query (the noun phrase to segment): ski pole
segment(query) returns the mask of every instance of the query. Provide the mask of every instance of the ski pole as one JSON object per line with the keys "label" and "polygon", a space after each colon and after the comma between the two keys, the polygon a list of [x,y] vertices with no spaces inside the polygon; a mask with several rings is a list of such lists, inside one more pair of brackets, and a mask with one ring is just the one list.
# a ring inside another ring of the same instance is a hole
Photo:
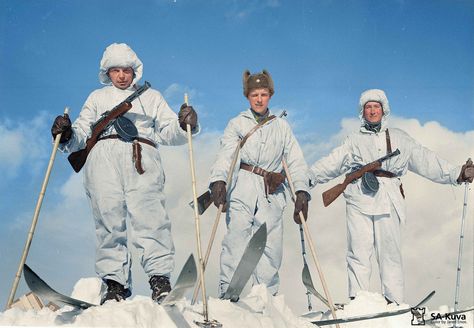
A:
{"label": "ski pole", "polygon": [[[221,214],[223,210],[223,205],[221,204],[218,209],[216,217],[213,226],[211,234],[205,256],[204,263],[204,269],[205,271],[210,254],[213,244],[215,237],[216,232],[220,221]],[[232,181],[232,178],[234,171],[235,166],[237,161],[241,146],[241,142],[239,142],[234,151],[232,161],[227,175],[226,186],[229,191],[229,187]],[[200,286],[200,280],[194,289],[193,296],[191,302],[191,306],[195,303]],[[286,116],[286,110],[282,110],[284,111],[280,115],[280,117]],[[193,203],[196,204],[198,203]]]}
{"label": "ski pole", "polygon": [[[305,244],[303,227],[300,223],[299,227],[301,244],[303,261],[304,262],[304,266],[307,266],[306,255]],[[307,289],[306,293],[307,297],[308,307],[308,311],[310,311],[312,310],[312,306],[311,302],[310,293],[308,289]]]}
{"label": "ski pole", "polygon": [[[323,273],[318,260],[314,245],[312,241],[311,236],[308,229],[306,221],[302,212],[300,210],[299,215],[301,223],[302,221],[302,226],[311,251],[314,262],[316,266],[323,289],[330,306],[330,310],[333,317],[333,319],[337,319],[334,308],[332,298],[329,292]],[[296,194],[287,164],[285,160],[286,159],[282,159],[282,163],[290,188],[292,196],[296,202]],[[336,324],[336,327],[339,328],[339,324]]]}
{"label": "ski pole", "polygon": [[[218,209],[216,217],[214,222],[205,256],[204,261],[203,267],[205,271],[215,237],[220,220],[221,215],[223,211],[223,204],[221,204]],[[240,142],[234,151],[232,160],[229,171],[227,175],[226,185],[228,189],[231,183],[232,179],[233,173],[238,156],[240,149]],[[197,295],[201,286],[201,281],[199,280],[194,289],[193,296],[191,301],[191,305],[193,305],[197,299]]]}
{"label": "ski pole", "polygon": [[[458,310],[459,302],[458,304],[459,299],[460,277],[461,272],[462,254],[463,246],[464,232],[465,216],[466,216],[468,193],[469,183],[465,181],[465,188],[463,206],[461,225],[461,228],[459,244],[458,258],[457,271],[456,283],[455,294],[454,311],[456,312]],[[457,327],[455,322],[453,327]]]}
{"label": "ski pole", "polygon": [[[198,207],[197,205],[193,207],[194,211],[195,223],[196,240],[197,244],[197,250],[199,261],[199,268],[200,282],[202,287],[201,292],[202,290],[203,309],[204,323],[196,323],[204,326],[210,326],[211,322],[209,321],[208,312],[208,307],[206,293],[204,274],[204,265],[202,255],[201,245],[200,230],[200,220],[198,211]],[[197,201],[197,196],[196,183],[194,162],[192,140],[192,135],[191,128],[190,124],[186,124],[186,128],[188,141],[188,145],[190,165],[191,176],[192,180],[192,184],[193,198],[194,204],[198,204]],[[188,97],[186,93],[184,96],[184,101],[187,106],[188,103]],[[218,323],[214,319],[212,322]]]}
{"label": "ski pole", "polygon": [[[45,175],[35,209],[32,221],[30,228],[19,265],[6,306],[6,309],[9,309],[12,304],[14,300],[15,295],[19,282],[21,275],[32,241],[37,222],[49,179],[61,138],[61,134],[57,134],[55,138],[53,147],[52,151]],[[64,115],[68,114],[69,108],[65,106]]]}

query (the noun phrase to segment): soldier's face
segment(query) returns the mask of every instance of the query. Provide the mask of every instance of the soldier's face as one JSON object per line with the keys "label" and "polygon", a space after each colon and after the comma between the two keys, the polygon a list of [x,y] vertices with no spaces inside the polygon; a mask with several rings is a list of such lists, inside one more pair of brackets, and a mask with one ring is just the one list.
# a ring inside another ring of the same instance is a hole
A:
{"label": "soldier's face", "polygon": [[113,67],[108,70],[108,75],[114,86],[120,89],[127,89],[131,84],[133,80],[134,76],[134,72],[132,68],[130,67]]}
{"label": "soldier's face", "polygon": [[252,89],[249,93],[247,98],[251,107],[256,113],[260,114],[264,114],[267,110],[269,102],[271,98],[271,96],[268,88],[259,88],[257,89]]}
{"label": "soldier's face", "polygon": [[364,106],[364,118],[367,122],[372,123],[377,123],[381,121],[382,119],[383,114],[383,110],[381,104],[378,102],[372,101],[368,101]]}

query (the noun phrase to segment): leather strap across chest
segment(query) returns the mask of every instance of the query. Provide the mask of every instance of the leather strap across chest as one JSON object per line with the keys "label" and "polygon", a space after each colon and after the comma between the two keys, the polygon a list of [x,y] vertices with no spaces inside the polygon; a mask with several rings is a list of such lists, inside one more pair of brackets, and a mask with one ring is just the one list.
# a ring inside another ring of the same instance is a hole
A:
{"label": "leather strap across chest", "polygon": [[276,117],[275,115],[271,115],[256,125],[244,136],[240,142],[240,148],[242,148],[245,143],[250,136],[261,127],[268,122],[272,120]]}

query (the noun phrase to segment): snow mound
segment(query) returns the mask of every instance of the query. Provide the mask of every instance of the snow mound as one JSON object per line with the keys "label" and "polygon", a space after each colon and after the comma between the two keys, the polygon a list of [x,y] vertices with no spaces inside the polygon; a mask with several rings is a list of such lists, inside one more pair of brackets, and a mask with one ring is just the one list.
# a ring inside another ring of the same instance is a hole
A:
{"label": "snow mound", "polygon": [[[188,299],[183,300],[172,306],[162,306],[152,301],[150,297],[137,295],[125,301],[120,302],[110,301],[101,306],[93,307],[83,311],[76,310],[71,307],[64,307],[55,312],[47,308],[25,311],[15,308],[0,313],[0,327],[11,326],[47,327],[56,326],[79,327],[174,328],[198,327],[195,322],[203,322],[202,303],[191,305]],[[333,319],[330,311],[311,312],[297,317],[285,303],[284,295],[272,296],[262,284],[253,287],[248,295],[240,299],[238,303],[212,298],[208,298],[209,320],[216,320],[226,328],[262,327],[269,328],[310,328],[318,327],[309,321]],[[410,305],[404,304],[397,306],[393,304],[387,305],[383,295],[362,291],[357,294],[356,299],[345,305],[343,310],[336,311],[337,318],[342,318],[403,309],[408,309]],[[409,312],[405,314],[364,321],[353,322],[340,327],[350,326],[352,328],[412,328],[412,314]],[[82,278],[75,286],[71,296],[98,305],[104,287],[99,278]],[[473,328],[473,313],[468,311],[463,328]],[[430,311],[426,308],[425,318],[429,319],[432,313],[445,313],[452,310],[445,306],[436,311]],[[452,325],[439,323],[435,324],[427,322],[426,327],[452,327]]]}
{"label": "snow mound", "polygon": [[[71,307],[64,307],[55,312],[47,308],[39,310],[22,311],[18,309],[10,309],[0,314],[0,326],[57,326],[80,327],[131,327],[138,328],[158,327],[169,328],[197,327],[193,321],[203,322],[202,309],[202,303],[191,305],[188,300],[184,300],[173,306],[164,307],[153,302],[150,297],[137,295],[125,301],[120,302],[110,301],[101,306],[93,307],[83,311],[76,310]],[[249,294],[237,303],[212,298],[208,300],[209,319],[215,319],[227,328],[257,327],[294,328],[316,327],[305,319],[296,317],[285,303],[284,295],[272,297],[263,285],[253,286]],[[99,279],[93,278],[84,278],[77,283],[71,296],[95,304],[99,303],[102,285]]]}

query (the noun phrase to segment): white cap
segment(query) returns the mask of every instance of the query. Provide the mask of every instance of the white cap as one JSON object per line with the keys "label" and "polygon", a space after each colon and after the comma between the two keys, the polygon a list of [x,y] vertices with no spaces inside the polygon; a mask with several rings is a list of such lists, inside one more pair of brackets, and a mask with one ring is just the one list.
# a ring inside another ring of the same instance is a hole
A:
{"label": "white cap", "polygon": [[390,108],[389,103],[384,91],[379,89],[370,89],[363,92],[360,97],[359,104],[359,117],[362,118],[363,116],[364,107],[367,102],[373,101],[378,102],[381,104],[383,111],[383,116],[385,117],[389,115],[390,113]]}
{"label": "white cap", "polygon": [[101,83],[105,85],[109,85],[112,83],[107,73],[110,68],[115,67],[130,67],[134,70],[135,76],[132,85],[136,84],[141,78],[143,73],[143,65],[142,63],[136,54],[127,44],[123,43],[113,43],[106,48],[103,55],[100,65],[99,79]]}

